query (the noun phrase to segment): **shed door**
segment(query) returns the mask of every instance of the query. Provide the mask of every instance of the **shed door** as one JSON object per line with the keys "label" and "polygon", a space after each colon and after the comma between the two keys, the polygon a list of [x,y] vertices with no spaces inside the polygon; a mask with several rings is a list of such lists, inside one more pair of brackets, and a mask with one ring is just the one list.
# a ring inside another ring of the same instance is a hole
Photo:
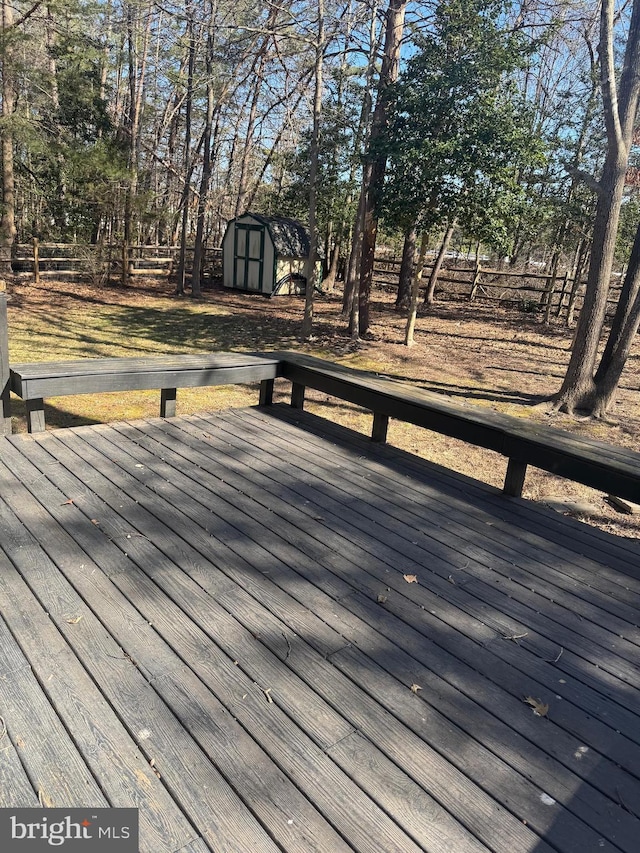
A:
{"label": "shed door", "polygon": [[262,291],[263,281],[264,239],[264,227],[247,224],[237,224],[235,231],[234,266],[234,287],[255,291]]}

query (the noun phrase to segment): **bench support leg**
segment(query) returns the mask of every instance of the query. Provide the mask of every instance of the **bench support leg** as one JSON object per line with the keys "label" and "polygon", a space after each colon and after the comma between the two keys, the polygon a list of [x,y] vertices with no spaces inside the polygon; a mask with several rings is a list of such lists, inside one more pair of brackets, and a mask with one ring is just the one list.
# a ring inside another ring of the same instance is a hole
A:
{"label": "bench support leg", "polygon": [[373,442],[382,443],[386,443],[389,418],[388,416],[374,411],[371,439]]}
{"label": "bench support leg", "polygon": [[503,490],[506,495],[518,497],[522,495],[527,467],[527,463],[522,462],[514,459],[509,459]]}
{"label": "bench support leg", "polygon": [[177,388],[167,388],[165,389],[161,389],[161,393],[160,416],[164,418],[169,417],[174,417],[176,414],[176,408]]}
{"label": "bench support leg", "polygon": [[260,382],[259,406],[268,406],[272,405],[273,401],[274,379],[267,379]]}
{"label": "bench support leg", "polygon": [[0,435],[10,435],[12,431],[11,410],[11,402],[8,382],[0,396]]}
{"label": "bench support leg", "polygon": [[45,421],[44,404],[42,397],[34,399],[29,399],[25,400],[28,433],[33,433],[45,431],[46,427]]}
{"label": "bench support leg", "polygon": [[295,382],[292,384],[291,405],[293,408],[302,409],[304,408],[304,402],[306,386]]}

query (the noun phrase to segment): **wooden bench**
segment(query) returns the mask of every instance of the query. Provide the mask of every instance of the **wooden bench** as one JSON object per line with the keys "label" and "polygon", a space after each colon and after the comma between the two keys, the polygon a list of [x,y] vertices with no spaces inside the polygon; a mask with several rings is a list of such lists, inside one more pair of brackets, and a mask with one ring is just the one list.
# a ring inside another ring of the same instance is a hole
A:
{"label": "wooden bench", "polygon": [[386,441],[388,423],[390,416],[497,452],[509,459],[503,488],[506,495],[521,496],[528,464],[549,472],[640,504],[640,454],[596,440],[500,413],[478,406],[454,403],[435,393],[413,388],[404,383],[296,353],[276,353],[280,361],[280,375],[292,382],[291,404],[301,409],[304,405],[305,389],[309,387],[369,409],[373,413],[372,440],[380,442]]}
{"label": "wooden bench", "polygon": [[[165,417],[175,416],[177,388],[261,382],[260,403],[265,404],[271,403],[272,381],[278,370],[278,358],[224,352],[201,355],[180,355],[125,358],[101,358],[70,361],[11,364],[10,369],[9,389],[26,402],[28,432],[39,432],[45,429],[44,399],[50,397],[106,392],[151,389],[161,389],[160,416]],[[3,399],[5,419],[10,416],[9,394],[5,394]]]}

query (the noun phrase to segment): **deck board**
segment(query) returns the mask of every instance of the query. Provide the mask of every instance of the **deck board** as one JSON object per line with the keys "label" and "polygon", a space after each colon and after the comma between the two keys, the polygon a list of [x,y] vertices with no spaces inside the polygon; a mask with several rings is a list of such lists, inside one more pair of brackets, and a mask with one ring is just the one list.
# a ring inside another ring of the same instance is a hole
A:
{"label": "deck board", "polygon": [[[640,577],[633,544],[580,529],[579,525],[440,468],[302,413],[278,407],[86,427],[0,440],[0,715],[8,731],[0,743],[0,804],[133,805],[141,808],[141,850],[432,851],[436,853],[572,853],[576,850],[636,851],[640,828],[640,627]],[[529,695],[549,703],[548,717],[536,717],[523,699]]]}

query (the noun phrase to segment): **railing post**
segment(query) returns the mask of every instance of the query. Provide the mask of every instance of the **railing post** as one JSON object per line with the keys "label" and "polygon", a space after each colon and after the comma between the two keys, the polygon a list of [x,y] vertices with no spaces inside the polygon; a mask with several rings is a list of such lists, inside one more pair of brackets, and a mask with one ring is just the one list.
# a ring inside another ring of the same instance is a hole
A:
{"label": "railing post", "polygon": [[521,497],[523,491],[527,467],[527,463],[511,458],[509,458],[503,490],[504,494],[515,497]]}
{"label": "railing post", "polygon": [[377,443],[386,443],[389,418],[388,416],[379,412],[374,412],[373,417],[373,422],[371,440]]}
{"label": "railing post", "polygon": [[300,383],[292,382],[291,405],[293,408],[302,409],[304,408],[304,403],[306,386]]}
{"label": "railing post", "polygon": [[10,378],[9,363],[8,340],[7,299],[6,293],[3,289],[0,293],[0,407],[0,435],[10,435],[12,430],[11,421],[9,380]]}
{"label": "railing post", "polygon": [[274,379],[266,379],[261,381],[260,385],[259,402],[259,406],[271,406],[273,402],[274,383]]}
{"label": "railing post", "polygon": [[175,417],[176,413],[177,388],[161,388],[160,417],[164,418]]}

